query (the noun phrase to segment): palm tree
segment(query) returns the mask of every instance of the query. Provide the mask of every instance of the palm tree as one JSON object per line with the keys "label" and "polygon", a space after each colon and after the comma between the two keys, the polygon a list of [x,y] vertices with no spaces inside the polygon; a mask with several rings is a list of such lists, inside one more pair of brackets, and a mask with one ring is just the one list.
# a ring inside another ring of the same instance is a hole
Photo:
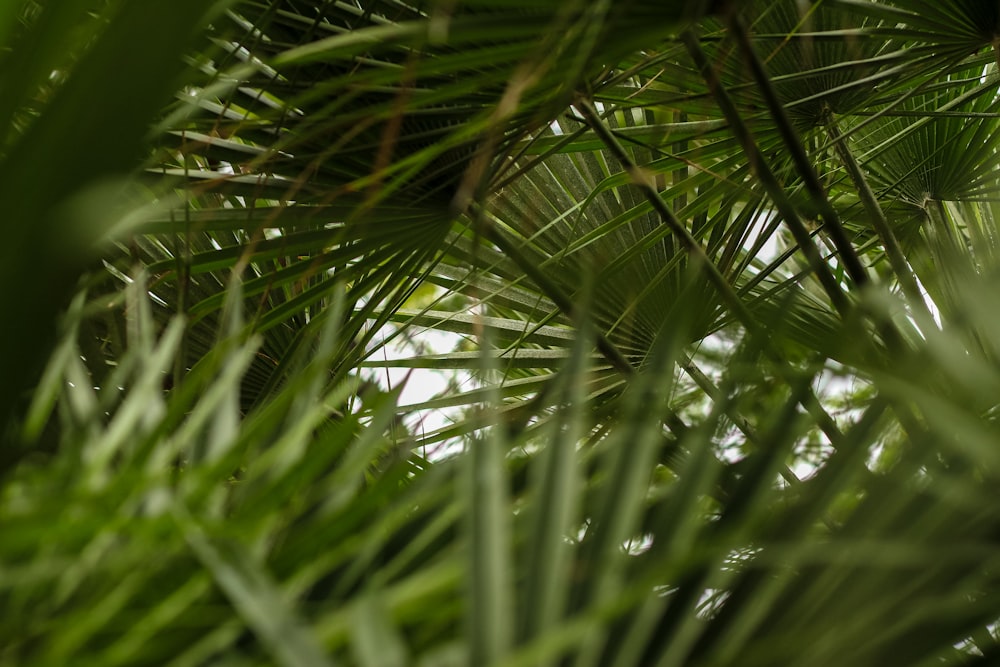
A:
{"label": "palm tree", "polygon": [[[151,5],[127,0],[13,3],[0,11],[2,118],[1,188],[9,205],[0,305],[16,327],[3,327],[5,446],[0,498],[0,661],[18,664],[928,665],[993,663],[998,652],[997,443],[996,229],[998,8],[971,0],[772,2],[591,2],[249,0]],[[450,371],[463,380],[444,394],[402,405],[399,387],[379,386],[370,370],[389,366]],[[411,344],[429,330],[463,341],[450,353],[424,353]],[[427,433],[410,415],[449,407],[453,421]]]}

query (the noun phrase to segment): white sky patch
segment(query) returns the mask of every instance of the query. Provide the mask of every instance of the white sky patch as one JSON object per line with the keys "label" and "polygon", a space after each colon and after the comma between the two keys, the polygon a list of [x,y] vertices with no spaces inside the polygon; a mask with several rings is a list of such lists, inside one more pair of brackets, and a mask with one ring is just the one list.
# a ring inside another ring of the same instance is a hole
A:
{"label": "white sky patch", "polygon": [[[448,369],[406,368],[391,367],[381,368],[368,368],[365,375],[384,389],[394,389],[403,386],[398,402],[400,406],[421,404],[443,394],[450,384],[466,384],[472,380],[462,370]],[[371,362],[406,359],[426,354],[446,354],[454,350],[463,339],[459,334],[426,329],[407,338],[401,336],[390,340],[370,358]],[[462,406],[455,407],[414,410],[406,415],[405,420],[411,431],[418,439],[453,424],[461,418]],[[445,441],[423,453],[433,459],[447,456],[454,451],[453,443]],[[390,324],[381,333],[387,337],[395,330]]]}
{"label": "white sky patch", "polygon": [[650,534],[645,534],[628,540],[623,544],[623,548],[628,555],[633,556],[641,555],[650,549],[653,544],[653,536]]}
{"label": "white sky patch", "polygon": [[730,595],[729,591],[716,588],[706,588],[703,592],[696,606],[696,615],[701,619],[705,620],[711,617],[721,606]]}
{"label": "white sky patch", "polygon": [[[938,329],[942,329],[942,323],[939,310],[924,285],[922,284],[914,271],[913,275],[925,303]],[[919,323],[914,322],[919,327]]]}
{"label": "white sky patch", "polygon": [[434,396],[438,395],[448,387],[448,380],[443,371],[428,369],[387,368],[378,370],[387,388],[392,389],[406,383],[400,395],[400,405],[416,404],[425,401]]}
{"label": "white sky patch", "polygon": [[[751,225],[750,233],[748,241],[748,246],[752,246],[763,234],[767,225],[771,223],[774,213],[770,211],[766,211],[757,215]],[[760,251],[756,256],[763,262],[768,263],[777,258],[781,249],[778,243],[778,234],[772,234],[764,243]]]}

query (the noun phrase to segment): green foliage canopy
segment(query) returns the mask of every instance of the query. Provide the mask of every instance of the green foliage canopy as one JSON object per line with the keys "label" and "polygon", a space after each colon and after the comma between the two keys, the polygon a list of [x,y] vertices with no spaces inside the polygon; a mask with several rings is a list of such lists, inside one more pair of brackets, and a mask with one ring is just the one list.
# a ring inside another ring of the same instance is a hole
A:
{"label": "green foliage canopy", "polygon": [[[960,1],[607,2],[238,0],[230,2],[22,1],[0,6],[0,196],[8,203],[0,268],[2,449],[0,463],[0,663],[40,665],[886,665],[992,665],[998,653],[998,369],[997,86],[1000,31],[995,3]],[[407,405],[373,370],[393,366],[454,372],[448,391]],[[427,330],[462,341],[452,353],[422,350]],[[412,416],[445,407],[452,421],[422,430]]]}

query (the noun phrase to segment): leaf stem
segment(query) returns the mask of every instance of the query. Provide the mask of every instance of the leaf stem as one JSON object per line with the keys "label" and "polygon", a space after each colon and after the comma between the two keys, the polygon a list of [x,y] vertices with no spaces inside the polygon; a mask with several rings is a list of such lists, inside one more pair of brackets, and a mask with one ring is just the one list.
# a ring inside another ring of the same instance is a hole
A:
{"label": "leaf stem", "polygon": [[759,57],[753,48],[743,20],[738,14],[733,14],[728,26],[751,69],[755,80],[800,176],[804,183],[824,222],[824,227],[837,250],[848,273],[855,284],[862,287],[870,282],[868,274],[850,240],[837,213],[828,200],[825,190],[797,133]]}
{"label": "leaf stem", "polygon": [[851,309],[840,283],[834,276],[819,250],[814,243],[811,235],[767,163],[743,119],[696,38],[689,30],[680,37],[689,54],[705,80],[721,111],[728,121],[733,135],[742,147],[751,167],[789,229],[811,268],[836,309],[843,317]]}
{"label": "leaf stem", "polygon": [[[790,385],[798,381],[785,365],[785,360],[775,347],[772,338],[757,322],[728,281],[698,242],[676,216],[608,128],[604,124],[589,100],[580,97],[574,104],[581,112],[586,121],[626,171],[633,177],[634,185],[642,192],[653,208],[676,236],[691,258],[703,268],[709,281],[716,289],[734,316],[743,326],[747,333],[759,343],[763,352],[776,363],[776,369]],[[843,440],[843,436],[836,424],[822,406],[811,389],[805,393],[801,404],[812,415],[836,449]]]}
{"label": "leaf stem", "polygon": [[826,108],[823,119],[828,135],[841,162],[844,166],[855,187],[873,226],[881,241],[890,265],[906,296],[913,305],[929,312],[928,308],[898,241],[875,195],[844,137],[831,110]]}

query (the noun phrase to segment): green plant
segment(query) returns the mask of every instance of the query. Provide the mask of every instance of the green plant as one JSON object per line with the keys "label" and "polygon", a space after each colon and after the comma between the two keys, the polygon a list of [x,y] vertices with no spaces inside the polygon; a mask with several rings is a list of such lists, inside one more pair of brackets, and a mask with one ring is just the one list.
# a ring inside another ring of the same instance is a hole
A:
{"label": "green plant", "polygon": [[[0,305],[13,321],[36,318],[6,339],[13,377],[0,399],[8,413],[0,507],[0,661],[12,664],[989,665],[997,655],[997,401],[996,12],[975,1],[686,2],[672,10],[650,2],[317,2],[244,0],[179,11],[163,29],[195,40],[158,42],[156,69],[134,60],[136,107],[100,76],[160,18],[124,1],[14,4],[1,70],[12,124],[0,160],[6,197],[34,231],[11,224]],[[369,371],[388,366],[458,371],[472,381],[406,406]],[[388,358],[395,342],[428,329],[461,337],[462,350]],[[53,180],[37,177],[76,133],[104,128],[116,147],[87,171],[100,139],[89,135]],[[84,229],[94,254],[57,249],[47,241],[66,228]],[[454,422],[427,433],[408,416],[444,406],[455,410]],[[106,113],[82,114],[57,102],[99,88]],[[52,291],[37,270],[68,252],[74,261]],[[82,15],[75,49],[45,46]],[[25,73],[34,34],[49,59]],[[37,332],[62,322],[55,346]],[[137,168],[110,188],[102,180]]]}

